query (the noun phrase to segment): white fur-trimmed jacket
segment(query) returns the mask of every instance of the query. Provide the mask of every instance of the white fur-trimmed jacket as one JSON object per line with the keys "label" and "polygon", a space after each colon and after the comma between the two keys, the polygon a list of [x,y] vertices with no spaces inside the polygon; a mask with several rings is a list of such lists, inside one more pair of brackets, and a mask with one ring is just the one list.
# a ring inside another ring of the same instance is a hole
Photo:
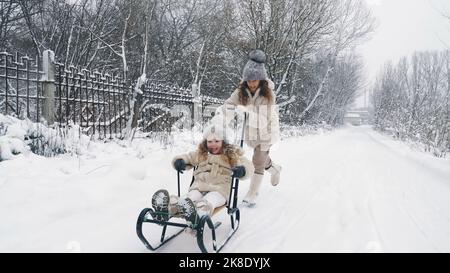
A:
{"label": "white fur-trimmed jacket", "polygon": [[[225,154],[226,150],[224,153],[216,155],[208,153],[207,158],[202,160],[199,154],[199,151],[195,151],[177,156],[172,160],[172,165],[174,168],[174,164],[177,159],[183,159],[186,164],[186,169],[188,170],[196,166],[198,167],[194,172],[194,182],[189,190],[198,190],[202,192],[216,191],[220,193],[228,200],[229,194],[231,187],[232,171],[232,167],[236,167],[230,165]],[[238,179],[244,180],[250,177],[254,171],[253,163],[243,156],[243,150],[237,146],[231,145],[230,148],[235,155],[237,155],[238,160],[235,166],[244,166],[245,170],[245,176]]]}
{"label": "white fur-trimmed jacket", "polygon": [[280,139],[279,118],[278,108],[276,104],[276,98],[274,92],[274,84],[271,80],[267,79],[269,87],[269,92],[271,92],[273,100],[269,101],[266,97],[260,95],[260,89],[259,87],[253,96],[247,88],[246,91],[248,94],[248,102],[246,106],[242,105],[239,99],[240,88],[237,88],[225,102],[223,106],[219,107],[216,112],[218,118],[225,118],[228,125],[237,113],[246,112],[250,115],[245,130],[245,144],[253,148],[261,144],[261,150],[266,151]]}

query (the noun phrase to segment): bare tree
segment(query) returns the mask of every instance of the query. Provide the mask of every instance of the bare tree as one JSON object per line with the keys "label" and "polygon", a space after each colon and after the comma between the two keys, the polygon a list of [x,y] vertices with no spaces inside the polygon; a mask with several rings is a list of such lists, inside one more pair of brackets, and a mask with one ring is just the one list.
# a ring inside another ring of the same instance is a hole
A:
{"label": "bare tree", "polygon": [[340,11],[338,19],[334,27],[334,31],[330,38],[330,46],[329,51],[330,57],[330,62],[315,95],[308,105],[303,111],[299,117],[303,117],[311,108],[321,94],[330,73],[335,67],[338,56],[346,49],[353,47],[373,31],[374,25],[374,20],[371,14],[370,10],[368,10],[362,1],[354,0],[346,0],[339,2],[340,3],[338,11]]}
{"label": "bare tree", "polygon": [[420,142],[437,156],[444,156],[449,150],[448,136],[449,132],[448,120],[449,106],[449,76],[448,72],[449,56],[447,52],[415,52],[411,58],[403,58],[396,67],[388,65],[378,79],[374,94],[375,126],[382,130],[390,130],[396,137]]}
{"label": "bare tree", "polygon": [[323,36],[330,33],[333,21],[337,19],[333,16],[338,2],[332,0],[320,1],[304,0],[300,1],[284,0],[280,1],[268,0],[247,0],[243,2],[241,13],[244,23],[241,31],[244,36],[251,37],[250,43],[243,49],[248,51],[251,48],[259,48],[264,50],[269,58],[268,67],[269,73],[271,77],[278,85],[275,93],[281,95],[281,91],[288,84],[287,79],[295,63],[301,63],[303,56],[309,54],[317,45]]}
{"label": "bare tree", "polygon": [[23,14],[21,12],[19,3],[12,1],[1,1],[0,4],[0,49],[5,48],[9,37],[10,32],[15,29],[15,23],[23,18]]}
{"label": "bare tree", "polygon": [[143,3],[144,5],[142,11],[141,18],[143,18],[142,39],[143,47],[142,58],[142,69],[141,74],[137,80],[133,92],[130,97],[130,109],[132,109],[128,118],[126,137],[132,140],[139,122],[140,114],[148,102],[142,102],[143,87],[144,87],[147,81],[147,66],[149,42],[149,35],[151,22],[151,18],[154,16],[156,8],[156,1],[147,0]]}

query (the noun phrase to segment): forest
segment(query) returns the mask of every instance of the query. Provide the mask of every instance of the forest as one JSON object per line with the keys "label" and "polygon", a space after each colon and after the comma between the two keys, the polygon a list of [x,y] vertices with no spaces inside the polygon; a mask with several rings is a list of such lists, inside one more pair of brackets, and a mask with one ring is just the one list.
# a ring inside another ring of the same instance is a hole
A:
{"label": "forest", "polygon": [[47,49],[53,50],[58,61],[66,66],[118,75],[127,81],[136,82],[143,74],[149,82],[172,84],[191,89],[193,85],[203,94],[224,99],[238,86],[249,51],[256,48],[261,49],[267,54],[266,66],[270,78],[275,82],[275,91],[280,111],[282,122],[292,125],[326,123],[334,126],[342,123],[346,111],[352,104],[364,85],[363,64],[356,48],[370,37],[375,28],[375,21],[364,1],[354,0],[246,0],[242,1],[198,0],[14,0],[0,2],[0,51],[17,52],[31,56],[39,56]]}

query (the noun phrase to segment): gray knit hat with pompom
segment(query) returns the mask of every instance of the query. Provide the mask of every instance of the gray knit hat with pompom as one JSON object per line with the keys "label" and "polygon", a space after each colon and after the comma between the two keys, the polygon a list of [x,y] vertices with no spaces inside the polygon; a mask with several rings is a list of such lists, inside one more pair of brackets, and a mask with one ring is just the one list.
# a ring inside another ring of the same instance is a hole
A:
{"label": "gray knit hat with pompom", "polygon": [[266,80],[267,78],[267,74],[264,63],[265,63],[266,59],[266,55],[265,54],[262,50],[257,49],[252,51],[249,54],[249,60],[245,66],[243,72],[242,79],[243,81],[254,80]]}

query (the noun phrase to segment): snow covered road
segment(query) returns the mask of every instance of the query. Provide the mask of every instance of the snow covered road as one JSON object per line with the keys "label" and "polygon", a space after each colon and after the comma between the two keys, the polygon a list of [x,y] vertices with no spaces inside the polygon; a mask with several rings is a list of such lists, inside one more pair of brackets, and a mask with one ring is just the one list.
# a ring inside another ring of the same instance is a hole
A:
{"label": "snow covered road", "polygon": [[[368,127],[346,127],[330,133],[284,140],[272,154],[272,158],[283,166],[282,181],[277,187],[271,187],[268,175],[264,181],[258,205],[253,209],[242,207],[240,228],[225,248],[223,252],[450,252],[450,160],[434,158],[421,152],[413,151],[404,144],[374,132]],[[30,154],[0,163],[0,252],[63,252],[72,251],[95,252],[147,252],[135,234],[136,217],[142,208],[149,205],[151,194],[159,188],[166,188],[171,192],[176,193],[176,175],[169,165],[173,155],[195,148],[186,142],[171,149],[163,149],[155,144],[142,144],[127,149],[116,144],[99,144],[92,147],[89,153],[78,157],[63,156],[49,159]],[[196,241],[191,235],[184,233],[160,249],[160,252],[198,252]],[[226,234],[228,219],[223,215],[218,215],[224,224],[218,231]],[[240,190],[241,200],[250,183],[242,180]],[[183,175],[184,186],[189,183],[190,175]],[[156,241],[160,234],[155,234]]]}
{"label": "snow covered road", "polygon": [[[289,140],[284,142],[275,154],[287,171],[283,175],[283,182],[277,190],[266,186],[261,198],[267,202],[259,205],[257,210],[248,210],[244,211],[243,229],[247,231],[247,217],[250,227],[257,226],[260,222],[266,224],[264,228],[248,228],[248,232],[240,232],[237,240],[233,241],[228,251],[255,251],[292,252],[370,252],[382,251],[389,252],[450,252],[450,165],[448,160],[440,160],[421,153],[413,152],[403,145],[380,135],[367,128],[350,127],[328,135]],[[258,238],[266,238],[263,244],[253,244]]]}

